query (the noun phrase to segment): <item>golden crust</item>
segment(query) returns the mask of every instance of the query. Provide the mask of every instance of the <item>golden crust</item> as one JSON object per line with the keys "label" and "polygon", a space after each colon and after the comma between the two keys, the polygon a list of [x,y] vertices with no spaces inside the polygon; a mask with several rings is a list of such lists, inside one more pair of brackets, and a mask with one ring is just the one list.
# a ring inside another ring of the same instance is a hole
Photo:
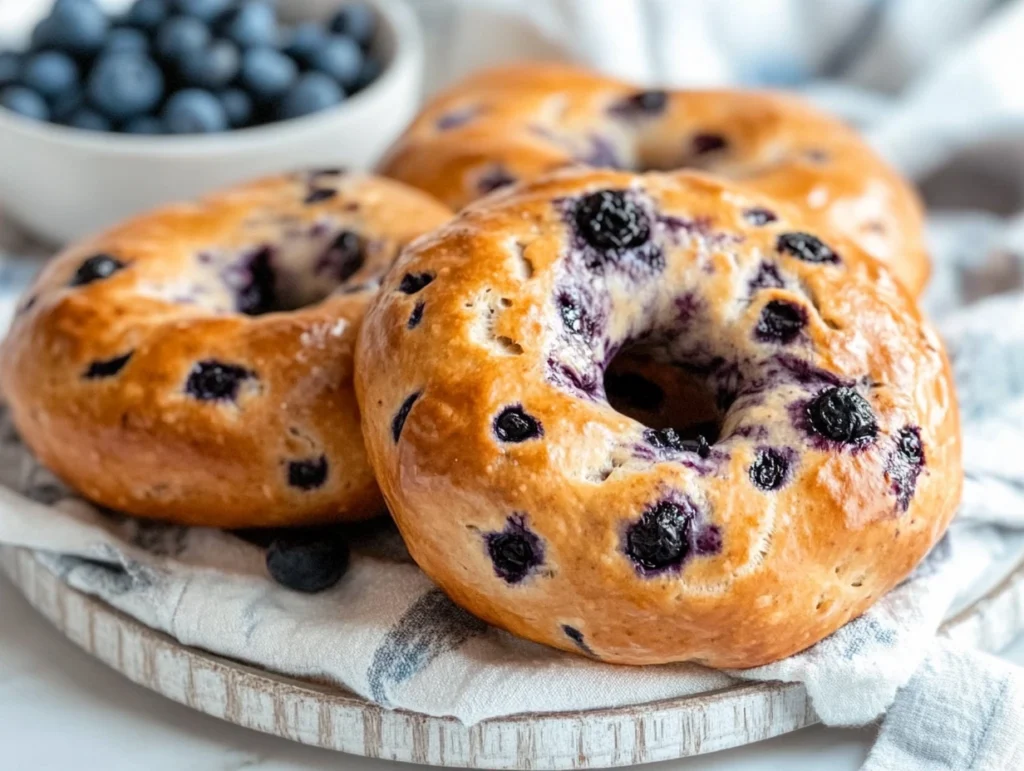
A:
{"label": "golden crust", "polygon": [[[513,65],[478,73],[433,99],[380,165],[381,172],[427,191],[457,209],[504,181],[527,180],[568,164],[579,163],[644,170],[687,167],[708,170],[806,208],[808,223],[844,234],[886,265],[914,295],[921,292],[930,271],[922,236],[923,212],[914,190],[882,160],[848,126],[791,96],[766,92],[709,90],[705,91],[639,92],[635,86],[564,65]],[[647,107],[628,101],[639,94],[647,94]]]}
{"label": "golden crust", "polygon": [[[356,384],[369,456],[384,495],[415,560],[455,601],[486,621],[538,642],[628,665],[692,660],[722,669],[750,667],[783,658],[818,641],[861,613],[908,574],[945,530],[959,499],[962,473],[958,416],[950,370],[940,343],[905,291],[847,235],[822,229],[819,218],[738,185],[695,173],[631,175],[615,172],[569,170],[484,198],[403,253],[367,312],[356,350]],[[719,438],[706,454],[660,450],[642,425],[610,407],[600,383],[606,365],[624,345],[700,373],[724,410]],[[641,246],[595,261],[572,215],[586,194],[619,189],[646,213],[655,250],[638,262]],[[811,420],[813,399],[834,388],[850,388],[869,406],[876,432],[848,444],[827,439]],[[638,561],[633,528],[666,501],[686,532],[682,561],[650,570]],[[798,336],[785,344],[756,337],[766,303],[774,300],[799,309],[804,321]],[[838,264],[804,262],[780,247],[780,234],[815,233],[841,257]],[[779,488],[768,492],[753,484],[753,468],[766,448],[777,451],[790,465]],[[498,439],[496,417],[516,406],[540,425],[521,442]],[[495,544],[502,533],[520,539],[509,561],[498,563]],[[583,321],[559,314],[564,297],[582,296]],[[777,220],[758,224],[745,213],[770,208]],[[406,321],[418,305],[423,319],[411,330]]]}
{"label": "golden crust", "polygon": [[[364,518],[379,513],[383,503],[365,456],[352,384],[352,356],[358,324],[377,282],[404,244],[450,218],[450,211],[424,194],[388,180],[327,171],[266,179],[218,193],[196,203],[168,207],[137,218],[65,250],[52,261],[31,288],[0,353],[0,380],[20,434],[39,459],[69,484],[97,503],[132,514],[188,524],[222,527],[282,526]],[[236,378],[234,398],[199,399],[185,387],[200,362],[218,362],[248,373]],[[88,257],[108,254],[127,266],[108,277],[75,286],[75,273]],[[316,304],[293,311],[250,316],[237,312],[243,304],[267,304],[263,291],[285,305]],[[360,245],[355,255],[330,245],[346,230]],[[267,256],[273,291],[259,285],[260,252]],[[340,283],[363,291],[328,295]],[[119,369],[117,358],[131,354]]]}

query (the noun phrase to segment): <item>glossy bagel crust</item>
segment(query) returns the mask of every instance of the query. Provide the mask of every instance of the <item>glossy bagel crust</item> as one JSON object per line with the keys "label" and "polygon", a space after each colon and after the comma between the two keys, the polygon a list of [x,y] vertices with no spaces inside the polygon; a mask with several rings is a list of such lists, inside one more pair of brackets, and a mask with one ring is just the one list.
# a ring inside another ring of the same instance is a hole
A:
{"label": "glossy bagel crust", "polygon": [[92,501],[126,513],[187,524],[221,527],[283,526],[365,518],[381,512],[383,503],[364,452],[352,382],[354,341],[365,307],[401,246],[450,218],[449,210],[425,194],[390,180],[326,170],[267,179],[220,192],[198,202],[167,207],[141,216],[66,249],[49,264],[25,296],[0,354],[0,382],[22,438],[45,465]]}
{"label": "glossy bagel crust", "polygon": [[930,270],[922,236],[923,212],[914,190],[846,125],[792,96],[779,93],[733,90],[643,91],[632,85],[565,65],[521,64],[476,73],[433,99],[381,163],[381,173],[425,190],[456,209],[504,184],[534,178],[556,168],[575,163],[640,171],[697,168],[745,183],[762,192],[805,207],[810,225],[841,232],[888,266],[915,297],[924,286]]}
{"label": "glossy bagel crust", "polygon": [[[404,251],[368,310],[357,346],[356,384],[369,456],[391,511],[415,560],[453,599],[472,613],[517,635],[610,662],[638,665],[688,660],[723,668],[745,668],[777,660],[813,644],[862,612],[909,573],[945,530],[959,499],[962,475],[958,416],[950,369],[940,342],[902,287],[847,236],[820,229],[820,220],[795,207],[699,172],[636,175],[607,171],[567,170],[477,201],[448,224]],[[609,406],[602,377],[612,358],[626,350],[698,377],[721,410],[720,428],[709,444],[650,429]]]}

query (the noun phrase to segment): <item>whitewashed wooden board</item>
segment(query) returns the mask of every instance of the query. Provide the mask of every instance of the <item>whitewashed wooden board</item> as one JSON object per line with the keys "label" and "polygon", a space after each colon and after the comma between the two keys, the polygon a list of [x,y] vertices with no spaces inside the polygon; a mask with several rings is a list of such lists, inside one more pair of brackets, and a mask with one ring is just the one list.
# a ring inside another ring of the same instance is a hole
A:
{"label": "whitewashed wooden board", "polygon": [[[439,718],[399,710],[389,711],[341,689],[277,675],[186,646],[131,619],[97,599],[70,588],[39,564],[29,551],[0,546],[0,566],[33,606],[69,639],[134,682],[199,711],[242,726],[319,747],[375,758],[444,766],[505,769],[561,769],[624,766],[691,756],[767,739],[818,722],[802,685],[785,683],[741,684],[700,695],[622,708],[547,714],[525,714],[490,720],[468,727],[453,718]],[[1017,551],[979,593],[944,624],[944,633],[962,642],[995,652],[1011,641],[1024,622],[1024,556]]]}

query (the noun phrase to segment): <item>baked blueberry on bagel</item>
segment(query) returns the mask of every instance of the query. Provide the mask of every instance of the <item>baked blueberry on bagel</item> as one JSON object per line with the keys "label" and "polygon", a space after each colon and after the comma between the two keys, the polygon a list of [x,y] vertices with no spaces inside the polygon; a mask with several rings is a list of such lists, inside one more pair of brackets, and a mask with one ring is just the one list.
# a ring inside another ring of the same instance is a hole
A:
{"label": "baked blueberry on bagel", "polygon": [[[959,500],[961,469],[958,416],[949,368],[941,344],[904,287],[846,231],[825,227],[819,214],[746,186],[695,172],[633,174],[588,169],[568,169],[478,200],[429,237],[406,248],[368,309],[357,346],[356,383],[369,459],[414,559],[453,599],[478,616],[523,637],[609,662],[636,664],[693,661],[727,669],[759,665],[801,651],[858,615],[908,574],[943,533]],[[665,107],[660,100],[636,99],[637,118]]]}
{"label": "baked blueberry on bagel", "polygon": [[328,169],[268,179],[230,189],[201,200],[148,213],[69,248],[52,261],[28,291],[0,353],[0,380],[20,434],[43,463],[92,501],[131,514],[190,524],[223,527],[284,526],[366,518],[384,508],[364,452],[352,382],[354,336],[368,301],[402,245],[447,220],[450,211],[425,194],[391,181]]}

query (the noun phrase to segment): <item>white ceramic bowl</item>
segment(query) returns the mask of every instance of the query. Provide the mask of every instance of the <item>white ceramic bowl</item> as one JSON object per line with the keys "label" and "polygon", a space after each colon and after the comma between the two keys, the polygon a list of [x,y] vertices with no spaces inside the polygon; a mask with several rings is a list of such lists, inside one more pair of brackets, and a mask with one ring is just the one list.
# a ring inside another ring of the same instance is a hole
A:
{"label": "white ceramic bowl", "polygon": [[[63,244],[156,205],[189,198],[224,185],[270,173],[317,166],[370,167],[412,117],[420,94],[423,59],[422,39],[414,15],[403,0],[366,0],[379,11],[380,29],[374,48],[386,66],[377,81],[335,108],[300,119],[214,135],[162,137],[96,133],[36,122],[0,109],[0,206],[14,218],[44,240]],[[281,15],[287,20],[324,19],[342,4],[341,0],[295,0],[281,3]]]}

